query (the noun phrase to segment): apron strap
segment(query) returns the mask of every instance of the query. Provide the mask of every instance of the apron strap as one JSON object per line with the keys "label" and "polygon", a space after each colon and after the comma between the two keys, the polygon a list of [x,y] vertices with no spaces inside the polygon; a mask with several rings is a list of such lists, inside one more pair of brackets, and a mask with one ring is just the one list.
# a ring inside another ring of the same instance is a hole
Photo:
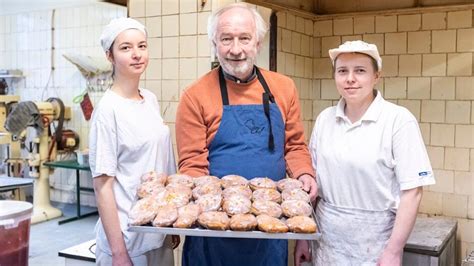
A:
{"label": "apron strap", "polygon": [[[269,133],[268,148],[272,151],[274,151],[274,139],[271,120],[270,113],[270,102],[275,103],[274,97],[271,92],[268,85],[262,75],[258,67],[256,67],[256,73],[259,81],[264,89],[264,92],[262,96],[264,112],[268,120],[269,124]],[[223,72],[222,67],[220,67],[218,73],[219,71],[219,82],[222,101],[224,106],[229,105],[228,93],[226,83]]]}
{"label": "apron strap", "polygon": [[271,92],[263,76],[258,68],[256,68],[256,72],[257,76],[265,91],[262,96],[263,101],[263,105],[265,116],[267,117],[269,124],[269,133],[268,148],[272,151],[274,151],[274,138],[272,128],[272,124],[270,114],[270,109],[269,104],[270,102],[275,103],[274,97]]}
{"label": "apron strap", "polygon": [[259,81],[262,85],[264,89],[265,93],[269,94],[269,98],[272,103],[275,103],[274,97],[271,92],[268,85],[267,84],[260,71],[259,68],[256,68],[256,73]]}
{"label": "apron strap", "polygon": [[268,148],[272,151],[274,151],[274,138],[272,130],[272,125],[270,116],[269,103],[271,95],[271,94],[264,92],[263,95],[263,105],[265,116],[267,117],[269,124],[269,133]]}
{"label": "apron strap", "polygon": [[227,105],[229,105],[229,102],[227,90],[226,83],[223,73],[222,67],[219,67],[219,82],[221,94],[222,102],[224,106]]}

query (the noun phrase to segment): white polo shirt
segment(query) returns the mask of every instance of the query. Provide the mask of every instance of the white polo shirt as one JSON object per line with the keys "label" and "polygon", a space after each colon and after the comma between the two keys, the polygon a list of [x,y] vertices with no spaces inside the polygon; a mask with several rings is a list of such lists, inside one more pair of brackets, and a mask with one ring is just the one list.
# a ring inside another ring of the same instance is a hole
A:
{"label": "white polo shirt", "polygon": [[423,140],[415,117],[405,108],[388,102],[377,91],[377,96],[359,121],[352,123],[344,113],[345,101],[341,98],[337,105],[324,110],[318,117],[313,130],[310,143],[310,150],[313,162],[313,166],[317,172],[317,181],[320,189],[319,195],[328,202],[336,206],[366,210],[381,211],[389,210],[394,211],[398,208],[401,190],[406,190],[435,183],[433,173]]}

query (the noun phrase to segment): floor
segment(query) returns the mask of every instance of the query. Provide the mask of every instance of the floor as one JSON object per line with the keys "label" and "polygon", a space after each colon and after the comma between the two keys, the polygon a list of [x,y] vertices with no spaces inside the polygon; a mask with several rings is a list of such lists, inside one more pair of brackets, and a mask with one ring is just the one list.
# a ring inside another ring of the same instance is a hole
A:
{"label": "floor", "polygon": [[[58,221],[70,216],[74,216],[76,210],[74,204],[52,204],[64,211],[63,212],[63,217],[32,225],[30,231],[29,262],[29,266],[40,266],[44,265],[51,266],[61,266],[65,265],[65,258],[57,256],[59,251],[95,238],[94,228],[98,218],[97,215],[58,225]],[[83,207],[81,212],[89,212],[92,208]]]}

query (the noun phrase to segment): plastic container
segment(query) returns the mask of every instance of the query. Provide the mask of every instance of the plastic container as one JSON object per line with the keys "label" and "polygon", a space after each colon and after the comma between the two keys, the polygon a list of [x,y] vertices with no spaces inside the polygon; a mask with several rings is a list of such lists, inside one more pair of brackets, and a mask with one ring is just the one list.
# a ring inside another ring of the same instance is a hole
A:
{"label": "plastic container", "polygon": [[19,266],[28,265],[29,243],[30,223],[33,206],[31,203],[21,201],[1,200],[0,205],[0,266],[19,265]]}

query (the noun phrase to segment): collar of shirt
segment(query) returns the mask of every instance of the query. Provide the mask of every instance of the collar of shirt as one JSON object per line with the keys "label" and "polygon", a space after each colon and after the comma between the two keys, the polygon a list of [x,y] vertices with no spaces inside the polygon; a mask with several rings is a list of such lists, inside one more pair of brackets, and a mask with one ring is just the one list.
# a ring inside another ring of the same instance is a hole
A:
{"label": "collar of shirt", "polygon": [[[364,121],[371,121],[376,122],[379,117],[382,110],[382,103],[383,99],[380,92],[376,90],[377,94],[375,98],[359,121],[361,122]],[[342,97],[338,103],[336,107],[336,119],[342,119],[346,121],[350,121],[347,117],[344,112],[345,105],[346,105],[345,101]]]}
{"label": "collar of shirt", "polygon": [[254,66],[253,70],[249,77],[247,79],[243,80],[241,80],[236,77],[231,75],[224,71],[223,72],[225,79],[227,79],[233,81],[237,83],[247,83],[253,80],[256,76],[256,67]]}

